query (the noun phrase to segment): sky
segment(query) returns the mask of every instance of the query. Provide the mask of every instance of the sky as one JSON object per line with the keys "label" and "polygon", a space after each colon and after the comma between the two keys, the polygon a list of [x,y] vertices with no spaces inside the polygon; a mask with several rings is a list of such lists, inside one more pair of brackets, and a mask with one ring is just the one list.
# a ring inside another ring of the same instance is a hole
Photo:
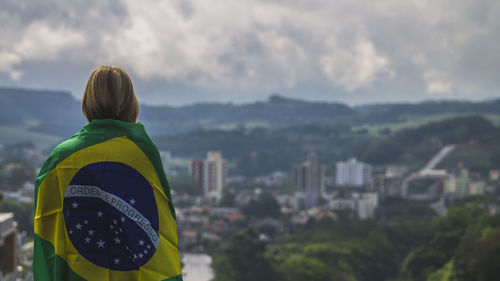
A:
{"label": "sky", "polygon": [[149,104],[184,105],[199,102],[246,103],[267,99],[272,93],[298,99],[358,104],[392,102],[412,102],[435,99],[481,100],[500,97],[500,0],[299,0],[108,0],[45,0],[0,0],[0,86],[66,90],[79,99],[91,71],[99,65],[119,65],[129,73],[140,101]]}

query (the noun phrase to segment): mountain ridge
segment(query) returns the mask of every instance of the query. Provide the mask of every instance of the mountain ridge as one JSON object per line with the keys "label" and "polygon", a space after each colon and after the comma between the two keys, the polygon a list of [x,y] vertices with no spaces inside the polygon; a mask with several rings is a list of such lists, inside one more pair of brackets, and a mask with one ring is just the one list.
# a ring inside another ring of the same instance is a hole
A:
{"label": "mountain ridge", "polygon": [[[261,101],[245,104],[221,103],[199,103],[182,106],[158,105],[159,106],[141,105],[140,119],[152,135],[173,134],[199,129],[231,129],[240,127],[253,128],[257,127],[276,128],[305,124],[333,125],[338,124],[357,125],[394,123],[424,116],[429,116],[446,113],[466,114],[477,113],[489,113],[498,114],[500,110],[500,99],[490,100],[481,102],[463,101],[429,101],[416,103],[373,104],[352,107],[345,104],[332,102],[308,101],[290,98],[277,94],[272,94],[267,101]],[[81,128],[86,122],[81,112],[80,102],[67,91],[49,90],[35,90],[23,88],[10,88],[0,87],[0,103],[4,105],[4,110],[0,111],[0,125],[9,126],[24,125],[28,124],[31,131],[53,134],[62,137],[67,137]]]}

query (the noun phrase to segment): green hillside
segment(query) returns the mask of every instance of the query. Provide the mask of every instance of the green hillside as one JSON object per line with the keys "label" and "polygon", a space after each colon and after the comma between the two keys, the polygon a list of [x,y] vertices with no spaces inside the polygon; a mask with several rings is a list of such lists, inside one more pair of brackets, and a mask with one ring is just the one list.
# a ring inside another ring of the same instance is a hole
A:
{"label": "green hillside", "polygon": [[[400,163],[417,168],[444,144],[466,144],[471,137],[478,143],[485,143],[494,153],[485,155],[489,158],[473,166],[483,169],[496,163],[496,150],[491,141],[482,140],[481,135],[489,135],[500,122],[500,100],[480,102],[439,101],[410,104],[386,104],[351,107],[339,103],[309,102],[273,95],[266,101],[247,104],[197,104],[180,107],[142,105],[140,112],[140,121],[144,123],[147,130],[158,141],[159,147],[187,157],[201,156],[209,149],[222,150],[240,172],[244,171],[250,175],[271,170],[289,170],[292,164],[302,160],[308,152],[317,151],[322,160],[331,164],[349,157],[357,157],[374,164]],[[31,141],[41,147],[48,147],[74,134],[86,123],[81,112],[80,103],[67,92],[0,88],[0,102],[6,107],[0,114],[0,144]],[[472,154],[484,149],[482,145],[475,150],[466,146],[460,146],[455,153],[468,154],[471,159]],[[468,117],[471,113],[476,114],[475,120]],[[452,154],[450,159],[461,158]]]}
{"label": "green hillside", "polygon": [[234,163],[235,173],[250,176],[277,170],[289,171],[293,164],[303,162],[308,152],[316,152],[320,160],[332,168],[336,162],[353,156],[375,165],[401,164],[413,169],[419,169],[437,153],[444,145],[455,144],[457,148],[442,162],[442,167],[453,169],[461,161],[473,170],[483,172],[500,167],[500,128],[481,115],[473,115],[446,119],[429,123],[413,128],[406,128],[386,134],[371,134],[358,128],[352,128],[346,125],[329,126],[325,125],[301,125],[274,130],[261,128],[252,130],[239,129],[235,130],[199,130],[176,135],[157,136],[153,138],[161,150],[169,150],[175,155],[187,157],[203,157],[207,150],[219,150]]}
{"label": "green hillside", "polygon": [[33,143],[37,147],[43,149],[48,149],[61,142],[63,138],[52,135],[42,133],[30,132],[26,126],[0,126],[0,144],[6,145],[20,143]]}
{"label": "green hillside", "polygon": [[488,119],[479,115],[472,116],[464,116],[433,122],[414,128],[402,129],[386,139],[365,150],[364,154],[362,158],[369,163],[378,164],[405,164],[415,168],[423,165],[437,152],[444,146],[453,144],[458,146],[445,160],[440,166],[450,168],[455,168],[457,163],[462,162],[470,168],[480,172],[485,172],[489,169],[500,167],[500,148],[498,144],[500,141],[500,128]]}
{"label": "green hillside", "polygon": [[384,124],[397,123],[406,121],[410,121],[424,117],[433,116],[451,113],[461,115],[467,115],[479,113],[488,114],[498,114],[500,111],[500,99],[481,102],[457,101],[429,101],[418,103],[409,103],[379,104],[360,106],[354,108],[359,112],[358,118],[358,122],[364,124]]}
{"label": "green hillside", "polygon": [[[380,104],[351,107],[341,103],[323,102],[312,102],[288,98],[273,94],[267,101],[242,104],[203,103],[177,107],[165,105],[157,106],[141,105],[140,121],[144,123],[152,135],[173,134],[191,131],[201,128],[231,130],[239,127],[252,128],[261,127],[275,129],[299,125],[313,124],[318,125],[332,125],[343,124],[377,131],[386,127],[392,130],[421,125],[427,122],[459,115],[481,114],[489,116],[499,122],[500,100],[477,102],[455,101],[439,101],[416,103]],[[70,93],[61,91],[0,88],[0,104],[7,105],[0,114],[0,125],[10,125],[25,124],[29,121],[37,121],[29,130],[65,137],[79,130],[85,121],[81,112],[80,103]]]}

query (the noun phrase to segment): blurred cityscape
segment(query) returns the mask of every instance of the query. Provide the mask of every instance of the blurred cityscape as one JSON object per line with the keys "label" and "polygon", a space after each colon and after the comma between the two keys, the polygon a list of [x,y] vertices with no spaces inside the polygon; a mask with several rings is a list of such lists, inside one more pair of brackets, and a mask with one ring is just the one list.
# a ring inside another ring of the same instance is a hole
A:
{"label": "blurred cityscape", "polygon": [[[409,122],[408,111],[402,111],[407,118],[402,121],[371,123],[313,123],[265,128],[246,126],[195,129],[168,135],[153,134],[153,140],[157,143],[172,192],[177,218],[179,244],[186,281],[236,280],[499,280],[498,267],[487,262],[498,257],[500,252],[486,249],[499,249],[500,221],[500,129],[497,114],[476,112],[441,115],[424,115]],[[32,280],[33,222],[34,177],[55,144],[44,147],[37,144],[37,138],[30,141],[17,136],[16,141],[9,140],[0,145],[0,267],[2,280]],[[482,273],[487,279],[466,279]],[[146,119],[146,129],[157,126]],[[0,125],[3,131],[18,125]],[[1,141],[14,136],[2,133]]]}

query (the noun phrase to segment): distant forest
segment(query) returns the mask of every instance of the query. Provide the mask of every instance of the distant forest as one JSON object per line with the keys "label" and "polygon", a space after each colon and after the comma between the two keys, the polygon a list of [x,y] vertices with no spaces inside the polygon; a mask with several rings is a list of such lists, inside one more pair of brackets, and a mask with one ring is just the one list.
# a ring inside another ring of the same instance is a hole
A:
{"label": "distant forest", "polygon": [[[238,105],[229,103],[225,104],[203,103],[179,107],[142,105],[140,112],[140,119],[152,135],[175,134],[200,129],[234,129],[240,127],[249,129],[256,128],[266,128],[273,129],[299,125],[336,125],[340,124],[352,126],[394,123],[413,120],[424,117],[447,114],[498,114],[500,110],[500,99],[481,102],[455,101],[435,101],[410,104],[411,103],[380,104],[351,107],[340,103],[310,102],[287,98],[277,95],[272,95],[267,101]],[[7,105],[0,113],[0,125],[11,125],[28,124],[31,130],[66,137],[77,131],[85,122],[81,112],[80,103],[68,92],[21,89],[0,88],[0,104]]]}
{"label": "distant forest", "polygon": [[[455,144],[458,148],[441,164],[448,169],[460,162],[466,163],[470,169],[483,173],[500,166],[500,130],[497,125],[500,120],[500,99],[481,102],[451,101],[440,101],[409,104],[382,104],[353,107],[337,103],[309,102],[285,98],[274,94],[268,101],[242,105],[226,104],[198,104],[180,107],[142,105],[140,119],[160,149],[171,151],[175,157],[203,157],[207,150],[220,150],[231,163],[231,174],[254,176],[276,171],[289,171],[293,164],[303,162],[309,152],[317,152],[320,161],[330,166],[329,175],[335,162],[354,157],[375,165],[401,164],[416,169],[422,166],[444,145]],[[11,132],[10,128],[48,136],[55,136],[59,139],[66,138],[79,130],[86,122],[82,115],[79,102],[66,92],[58,92],[0,88],[0,102],[7,105],[0,115],[0,132]]]}

